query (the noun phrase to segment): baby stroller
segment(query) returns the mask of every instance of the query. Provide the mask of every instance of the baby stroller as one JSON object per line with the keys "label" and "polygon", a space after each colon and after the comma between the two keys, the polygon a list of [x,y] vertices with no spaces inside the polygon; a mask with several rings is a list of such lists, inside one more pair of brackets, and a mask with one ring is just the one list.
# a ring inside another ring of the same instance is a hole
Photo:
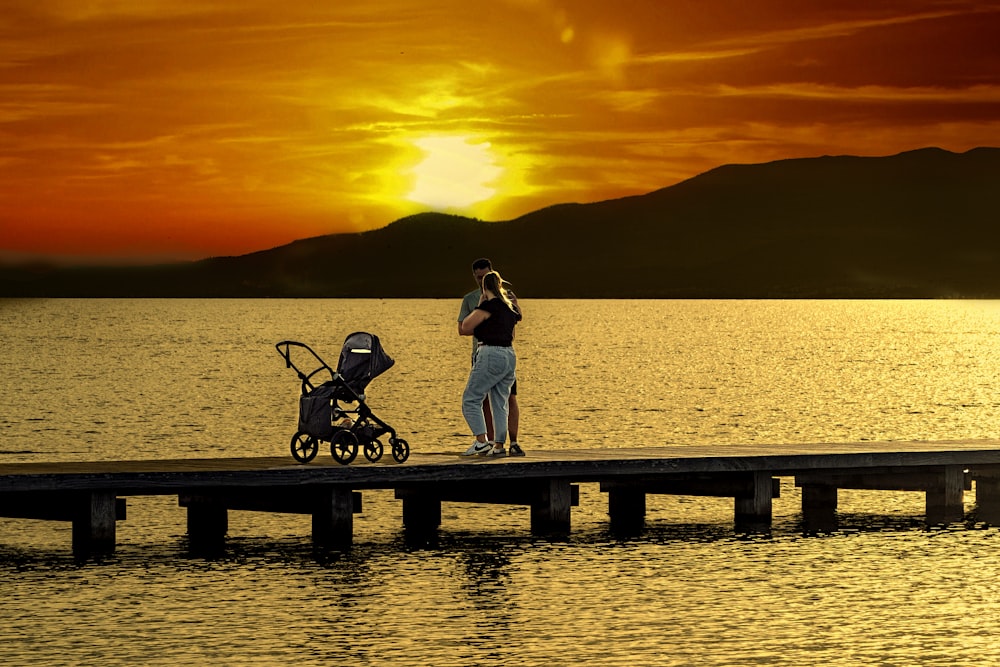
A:
{"label": "baby stroller", "polygon": [[[276,344],[277,351],[285,360],[286,366],[295,370],[301,382],[298,429],[291,439],[291,453],[298,462],[307,463],[317,455],[320,441],[331,442],[331,455],[338,462],[345,465],[351,463],[357,455],[360,442],[367,460],[374,462],[382,458],[383,446],[380,437],[389,433],[388,441],[393,459],[400,464],[409,457],[409,446],[406,440],[398,438],[394,429],[374,415],[365,402],[364,391],[371,380],[392,367],[395,361],[384,352],[377,336],[362,332],[349,334],[344,343],[336,372],[308,346],[300,342],[283,341]],[[292,349],[300,349],[312,356],[306,360],[318,362],[318,367],[308,373],[301,371],[292,361]],[[345,408],[344,403],[357,404],[355,409]]]}

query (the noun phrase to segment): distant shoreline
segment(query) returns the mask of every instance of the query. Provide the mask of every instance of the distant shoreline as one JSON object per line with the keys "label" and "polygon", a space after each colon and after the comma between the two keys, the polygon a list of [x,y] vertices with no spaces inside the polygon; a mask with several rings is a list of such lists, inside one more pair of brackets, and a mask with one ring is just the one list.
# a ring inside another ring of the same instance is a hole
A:
{"label": "distant shoreline", "polygon": [[960,154],[929,148],[878,158],[844,156],[783,160],[757,165],[727,165],[649,194],[593,203],[551,206],[510,221],[490,222],[436,213],[414,215],[373,231],[315,237],[247,255],[151,266],[19,267],[0,265],[0,297],[133,298],[450,298],[468,291],[470,262],[486,255],[525,298],[648,299],[999,299],[1000,290],[1000,204],[995,193],[1000,177],[1000,148],[978,148]]}

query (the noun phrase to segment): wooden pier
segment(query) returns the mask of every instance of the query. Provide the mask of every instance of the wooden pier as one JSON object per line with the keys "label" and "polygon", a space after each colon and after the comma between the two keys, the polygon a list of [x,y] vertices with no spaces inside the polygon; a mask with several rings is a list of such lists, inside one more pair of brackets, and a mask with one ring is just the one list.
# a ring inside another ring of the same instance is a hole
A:
{"label": "wooden pier", "polygon": [[416,450],[404,464],[356,462],[344,467],[323,454],[305,466],[288,457],[0,464],[0,516],[73,522],[73,549],[76,554],[107,553],[115,549],[116,522],[126,519],[126,497],[146,495],[177,495],[179,506],[186,509],[189,539],[193,548],[223,545],[231,509],[312,515],[312,538],[317,545],[342,548],[351,544],[354,514],[361,512],[364,491],[390,488],[402,505],[402,524],[408,533],[427,534],[440,529],[442,502],[518,504],[531,507],[531,530],[536,533],[564,533],[571,529],[571,508],[579,503],[578,484],[596,482],[607,496],[610,529],[625,535],[643,530],[647,494],[732,497],[736,531],[757,532],[770,530],[773,500],[779,497],[779,478],[792,478],[801,491],[802,524],[807,531],[836,529],[838,489],[874,489],[924,492],[926,499],[926,520],[931,525],[963,520],[965,491],[975,484],[977,521],[1000,524],[1000,439],[944,442],[828,443],[801,445],[733,445],[551,451],[531,451],[527,457],[499,459],[465,458],[454,452],[423,453]]}

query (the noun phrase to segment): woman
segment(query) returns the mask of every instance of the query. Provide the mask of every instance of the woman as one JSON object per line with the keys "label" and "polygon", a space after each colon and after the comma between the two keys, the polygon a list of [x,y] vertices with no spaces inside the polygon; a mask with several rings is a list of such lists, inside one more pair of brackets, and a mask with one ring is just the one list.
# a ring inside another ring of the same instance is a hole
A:
{"label": "woman", "polygon": [[[521,320],[521,314],[511,301],[498,272],[491,271],[483,276],[480,304],[461,322],[461,335],[474,335],[480,343],[462,400],[462,412],[476,439],[463,456],[480,455],[498,457],[507,456],[504,445],[508,427],[508,404],[511,386],[515,378],[516,358],[512,345],[516,323]],[[491,403],[495,442],[487,442],[483,402],[488,395]]]}

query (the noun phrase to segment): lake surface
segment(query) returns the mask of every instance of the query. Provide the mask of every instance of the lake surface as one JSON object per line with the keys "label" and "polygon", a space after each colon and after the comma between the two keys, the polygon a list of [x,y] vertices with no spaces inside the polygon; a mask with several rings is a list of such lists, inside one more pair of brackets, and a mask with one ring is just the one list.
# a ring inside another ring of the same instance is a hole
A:
{"label": "lake surface", "polygon": [[[69,524],[0,519],[0,664],[33,665],[641,665],[1000,665],[1000,531],[974,521],[926,530],[921,493],[841,491],[839,532],[812,538],[800,533],[798,492],[787,478],[775,503],[772,535],[749,538],[732,534],[732,500],[650,496],[645,534],[620,540],[607,533],[607,497],[584,483],[569,538],[557,541],[531,536],[528,508],[445,504],[439,542],[417,548],[402,541],[400,504],[389,491],[365,492],[364,513],[355,518],[355,547],[346,553],[313,551],[308,517],[232,512],[226,552],[211,560],[188,554],[184,512],[171,497],[129,498],[129,519],[118,524],[118,552],[107,559],[78,562],[71,557]],[[517,332],[522,446],[528,451],[592,447],[1000,438],[1000,303],[957,301],[576,301],[524,299],[525,320]],[[368,387],[368,404],[418,451],[463,451],[470,441],[458,405],[469,366],[470,339],[457,336],[457,300],[0,300],[0,462],[286,455],[296,424],[299,383],[273,347],[285,338],[305,342],[334,366],[343,341],[354,330],[375,332],[397,364]]]}

